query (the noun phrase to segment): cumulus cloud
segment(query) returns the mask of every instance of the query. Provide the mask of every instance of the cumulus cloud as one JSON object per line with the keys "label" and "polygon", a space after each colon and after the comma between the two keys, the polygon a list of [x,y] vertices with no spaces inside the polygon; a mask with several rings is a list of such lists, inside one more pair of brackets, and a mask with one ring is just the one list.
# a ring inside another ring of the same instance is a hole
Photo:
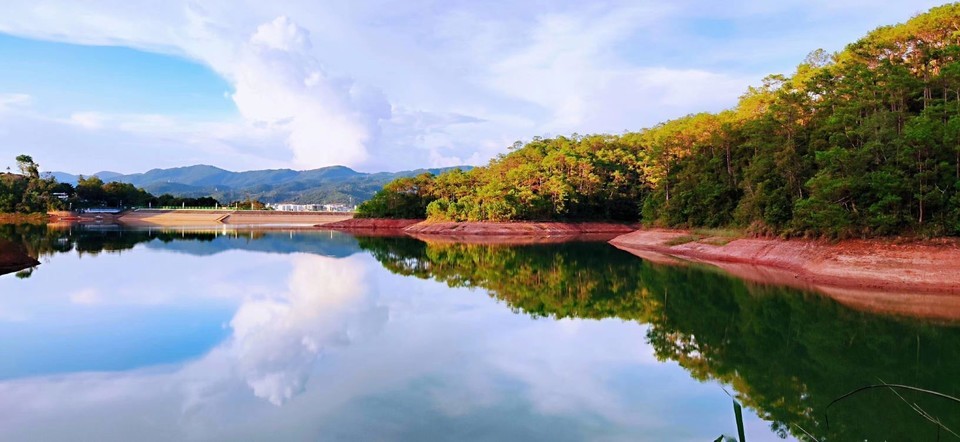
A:
{"label": "cumulus cloud", "polygon": [[[221,121],[214,136],[185,131],[156,132],[157,124],[120,125],[129,118],[100,118],[105,111],[80,105],[69,116],[42,114],[37,124],[82,127],[77,144],[95,144],[102,138],[119,137],[131,144],[154,146],[182,143],[206,158],[199,161],[238,168],[286,166],[309,168],[340,163],[366,170],[410,168],[485,161],[517,140],[539,135],[635,130],[687,113],[718,110],[733,105],[744,88],[770,72],[788,72],[811,48],[835,50],[875,26],[902,20],[939,2],[872,2],[876,7],[863,9],[864,1],[770,2],[748,0],[721,5],[700,0],[686,0],[669,3],[610,1],[591,3],[560,1],[547,6],[496,0],[480,6],[467,3],[418,0],[401,4],[362,2],[319,4],[297,0],[263,2],[174,0],[145,9],[135,2],[115,0],[69,2],[10,0],[0,18],[0,33],[85,44],[118,45],[191,59],[208,66],[232,85],[230,96],[241,118]],[[69,130],[54,128],[7,136],[5,145],[54,145],[47,135]],[[0,113],[23,112],[30,99],[9,95],[0,96]],[[128,149],[112,149],[117,161],[142,163]],[[215,148],[198,148],[208,142]]]}
{"label": "cumulus cloud", "polygon": [[369,159],[367,145],[376,139],[380,121],[390,118],[390,107],[385,98],[377,90],[359,85],[348,79],[334,77],[325,72],[318,61],[306,52],[310,48],[309,33],[284,16],[260,25],[230,73],[234,80],[235,92],[232,97],[242,115],[250,121],[288,133],[287,143],[292,150],[295,165],[306,168],[334,164],[356,166]]}
{"label": "cumulus cloud", "polygon": [[301,27],[285,16],[280,16],[271,22],[259,25],[256,32],[251,38],[251,42],[267,48],[290,52],[300,52],[310,48],[309,32]]}

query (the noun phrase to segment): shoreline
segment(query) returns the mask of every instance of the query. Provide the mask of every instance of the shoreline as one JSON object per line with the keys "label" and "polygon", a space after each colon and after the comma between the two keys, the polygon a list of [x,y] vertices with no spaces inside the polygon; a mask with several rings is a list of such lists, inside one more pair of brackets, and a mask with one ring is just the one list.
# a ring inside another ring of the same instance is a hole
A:
{"label": "shoreline", "polygon": [[124,225],[139,227],[202,227],[206,226],[215,227],[229,226],[300,227],[311,227],[353,218],[353,213],[256,211],[210,210],[147,210],[127,211],[116,217],[115,221]]}
{"label": "shoreline", "polygon": [[486,242],[495,242],[496,238],[503,238],[509,241],[530,237],[538,238],[559,236],[560,237],[602,234],[607,235],[620,235],[635,231],[637,226],[626,224],[607,222],[529,222],[525,221],[509,222],[443,222],[414,219],[379,219],[375,218],[365,219],[356,218],[348,220],[317,226],[318,228],[361,232],[373,230],[389,230],[413,236],[459,238],[478,240],[482,237],[487,237]]}
{"label": "shoreline", "polygon": [[764,267],[790,272],[792,278],[811,284],[838,286],[850,288],[901,289],[924,292],[954,292],[960,294],[960,240],[944,239],[926,242],[922,241],[898,242],[888,239],[838,241],[743,238],[736,239],[708,237],[685,241],[691,234],[685,230],[644,229],[615,238],[609,243],[627,251],[640,250],[710,264],[741,264]]}
{"label": "shoreline", "polygon": [[931,240],[875,239],[838,241],[710,236],[712,232],[664,229],[635,230],[635,226],[611,223],[558,223],[554,222],[462,223],[382,219],[354,219],[351,214],[337,214],[340,219],[322,223],[289,221],[313,221],[323,213],[248,213],[243,215],[261,222],[243,223],[223,222],[236,213],[187,211],[128,212],[119,217],[119,226],[202,230],[232,228],[259,230],[339,231],[357,236],[406,236],[434,244],[524,245],[558,243],[570,241],[603,241],[645,260],[660,265],[703,266],[755,284],[785,286],[821,294],[857,310],[954,322],[960,321],[960,239],[946,238]]}
{"label": "shoreline", "polygon": [[477,236],[563,236],[593,234],[622,234],[635,231],[637,226],[607,222],[468,222],[446,222],[424,221],[405,228],[404,231],[409,234],[430,235]]}
{"label": "shoreline", "polygon": [[706,265],[752,283],[785,286],[822,293],[845,305],[872,312],[951,321],[960,320],[960,240],[952,239],[901,242],[889,239],[829,241],[741,238],[737,239],[704,237],[688,241],[691,232],[682,230],[647,229],[620,236],[610,241],[612,245],[651,262],[667,265]]}
{"label": "shoreline", "polygon": [[43,224],[48,222],[52,219],[49,215],[42,213],[33,213],[29,214],[15,213],[0,213],[0,224]]}

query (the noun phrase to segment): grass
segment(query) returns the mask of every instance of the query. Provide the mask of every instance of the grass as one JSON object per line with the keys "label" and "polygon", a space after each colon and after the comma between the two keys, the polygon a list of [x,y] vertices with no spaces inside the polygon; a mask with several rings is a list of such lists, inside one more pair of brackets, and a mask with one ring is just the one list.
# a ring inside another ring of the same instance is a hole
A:
{"label": "grass", "polygon": [[681,235],[665,242],[664,245],[671,247],[697,241],[710,245],[723,246],[731,242],[744,236],[742,231],[734,229],[708,228],[693,229],[690,234]]}
{"label": "grass", "polygon": [[735,239],[739,238],[744,236],[742,231],[738,229],[720,228],[702,228],[698,229],[694,229],[693,232],[702,235],[712,237],[719,237]]}
{"label": "grass", "polygon": [[691,242],[698,241],[704,238],[704,236],[695,234],[689,234],[676,237],[664,242],[664,246],[665,245],[670,247],[684,244]]}

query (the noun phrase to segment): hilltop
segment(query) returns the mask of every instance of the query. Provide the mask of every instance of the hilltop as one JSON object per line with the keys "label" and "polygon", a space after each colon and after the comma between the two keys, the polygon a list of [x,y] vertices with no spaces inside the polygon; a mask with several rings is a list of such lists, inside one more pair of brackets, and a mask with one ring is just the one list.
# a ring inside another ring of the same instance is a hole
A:
{"label": "hilltop", "polygon": [[[397,178],[415,176],[424,173],[439,174],[457,168],[470,171],[471,166],[460,166],[448,168],[421,169],[396,172],[362,173],[344,166],[333,166],[310,170],[300,171],[289,169],[276,169],[235,172],[208,165],[195,165],[191,166],[165,169],[154,169],[141,173],[127,174],[105,171],[92,174],[107,182],[115,181],[132,184],[154,194],[169,194],[179,197],[198,197],[211,196],[222,201],[230,201],[251,198],[267,202],[326,203],[340,203],[361,202],[368,199],[385,184]],[[52,176],[60,182],[75,184],[80,176],[63,172],[52,172]]]}

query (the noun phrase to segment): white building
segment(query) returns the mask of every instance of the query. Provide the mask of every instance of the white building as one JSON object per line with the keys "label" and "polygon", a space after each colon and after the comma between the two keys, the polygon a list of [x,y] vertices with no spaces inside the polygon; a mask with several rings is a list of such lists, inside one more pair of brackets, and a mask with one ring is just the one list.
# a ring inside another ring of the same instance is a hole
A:
{"label": "white building", "polygon": [[315,204],[305,204],[283,203],[276,204],[271,204],[267,206],[271,208],[278,211],[296,212],[313,211],[323,211],[323,205]]}
{"label": "white building", "polygon": [[355,206],[351,206],[344,204],[306,204],[284,203],[267,204],[267,206],[277,211],[294,212],[311,212],[315,211],[320,212],[351,212],[355,210]]}

